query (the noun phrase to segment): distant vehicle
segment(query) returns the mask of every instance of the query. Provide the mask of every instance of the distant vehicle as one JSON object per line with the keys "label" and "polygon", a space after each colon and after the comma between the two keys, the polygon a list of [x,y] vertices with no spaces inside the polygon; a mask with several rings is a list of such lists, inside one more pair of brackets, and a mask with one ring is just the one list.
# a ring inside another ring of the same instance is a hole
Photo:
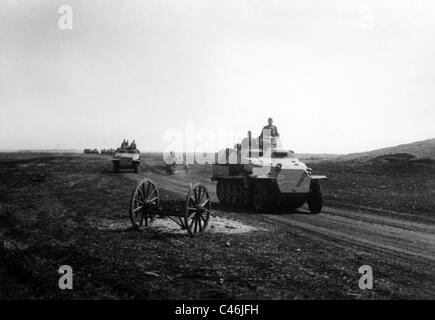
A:
{"label": "distant vehicle", "polygon": [[[213,174],[211,179],[217,182],[216,194],[220,202],[224,204],[230,204],[251,207],[252,206],[260,212],[277,204],[285,204],[289,207],[294,208],[300,207],[307,203],[311,213],[319,213],[323,205],[323,198],[319,181],[327,179],[327,176],[312,175],[312,170],[299,160],[295,158],[292,151],[271,148],[270,152],[263,153],[263,149],[252,149],[251,145],[242,152],[241,145],[237,145],[237,150],[227,149],[223,152],[224,159],[213,165]],[[231,156],[236,161],[230,161]]]}
{"label": "distant vehicle", "polygon": [[115,172],[119,172],[121,168],[122,169],[133,169],[135,173],[138,173],[140,168],[140,154],[139,150],[124,150],[118,149],[115,153],[112,160],[113,166],[113,171]]}
{"label": "distant vehicle", "polygon": [[84,154],[99,154],[99,153],[98,149],[94,148],[95,149],[84,149]]}
{"label": "distant vehicle", "polygon": [[101,150],[101,154],[106,155],[111,155],[113,156],[115,154],[116,150],[112,148],[110,149],[103,149]]}
{"label": "distant vehicle", "polygon": [[171,151],[166,155],[164,155],[164,165],[163,167],[166,173],[170,175],[174,174],[176,172],[177,166],[179,166],[178,162],[179,163],[181,162],[183,166],[184,171],[188,174],[188,166],[186,162],[182,159],[181,158],[177,158],[177,155],[172,151]]}

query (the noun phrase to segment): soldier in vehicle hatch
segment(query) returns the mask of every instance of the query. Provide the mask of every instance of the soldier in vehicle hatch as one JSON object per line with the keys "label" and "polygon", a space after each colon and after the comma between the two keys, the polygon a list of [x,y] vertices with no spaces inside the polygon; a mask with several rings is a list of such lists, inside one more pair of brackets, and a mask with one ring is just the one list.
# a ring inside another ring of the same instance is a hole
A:
{"label": "soldier in vehicle hatch", "polygon": [[[277,128],[273,123],[273,119],[272,118],[268,118],[268,125],[264,126],[261,133],[259,137],[259,145],[260,149],[263,149],[263,145],[274,148],[275,148],[280,144],[279,139],[279,134]],[[265,134],[267,139],[263,139],[263,134]]]}
{"label": "soldier in vehicle hatch", "polygon": [[273,120],[272,118],[268,118],[268,125],[264,126],[262,131],[260,135],[260,140],[263,136],[263,131],[266,130],[270,130],[270,133],[271,137],[279,137],[279,134],[276,126],[274,125],[273,124]]}
{"label": "soldier in vehicle hatch", "polygon": [[132,150],[136,150],[137,149],[136,144],[134,139],[132,142],[133,143],[131,143],[129,148]]}
{"label": "soldier in vehicle hatch", "polygon": [[125,150],[127,146],[127,143],[125,139],[124,139],[122,143],[121,144],[120,150],[121,148],[121,150]]}

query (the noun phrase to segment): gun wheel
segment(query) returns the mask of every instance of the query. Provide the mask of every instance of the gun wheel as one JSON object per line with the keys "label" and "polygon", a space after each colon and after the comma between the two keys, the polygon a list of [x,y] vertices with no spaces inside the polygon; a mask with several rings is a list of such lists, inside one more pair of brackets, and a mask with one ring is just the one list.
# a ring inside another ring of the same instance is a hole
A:
{"label": "gun wheel", "polygon": [[190,236],[196,236],[200,234],[207,228],[210,216],[211,204],[211,200],[208,192],[206,188],[201,184],[196,184],[190,188],[186,200],[185,215],[185,219],[184,224]]}
{"label": "gun wheel", "polygon": [[150,225],[154,218],[154,214],[151,213],[151,208],[159,206],[159,191],[155,183],[149,179],[145,178],[142,182],[139,183],[133,192],[131,196],[130,207],[130,218],[134,228],[137,230],[141,230]]}

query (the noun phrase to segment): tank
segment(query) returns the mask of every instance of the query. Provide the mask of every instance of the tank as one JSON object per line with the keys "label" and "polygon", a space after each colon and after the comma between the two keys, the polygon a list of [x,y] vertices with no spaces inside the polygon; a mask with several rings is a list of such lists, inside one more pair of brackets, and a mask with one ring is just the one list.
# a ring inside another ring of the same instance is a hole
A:
{"label": "tank", "polygon": [[119,172],[121,168],[122,169],[133,169],[135,173],[138,173],[140,168],[140,154],[139,150],[124,150],[118,149],[115,153],[112,160],[113,166],[113,171],[115,172]]}
{"label": "tank", "polygon": [[218,199],[221,203],[253,208],[258,211],[263,211],[279,205],[291,208],[298,208],[307,203],[310,213],[320,213],[323,205],[323,199],[320,182],[328,178],[323,175],[313,175],[312,170],[294,156],[293,151],[275,148],[281,144],[272,141],[268,150],[252,147],[250,142],[248,147],[244,148],[239,144],[233,149],[226,149],[216,154],[216,162],[213,166],[212,180],[217,181],[216,192]]}

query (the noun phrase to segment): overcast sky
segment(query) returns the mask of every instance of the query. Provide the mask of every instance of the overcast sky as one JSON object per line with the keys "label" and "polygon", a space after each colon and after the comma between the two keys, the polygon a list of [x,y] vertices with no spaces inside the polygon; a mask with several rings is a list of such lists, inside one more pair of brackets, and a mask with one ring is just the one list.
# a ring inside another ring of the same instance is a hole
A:
{"label": "overcast sky", "polygon": [[[125,0],[76,1],[70,0],[1,0],[0,5],[0,149],[117,147],[123,138],[135,139],[141,151],[164,150],[175,131],[185,139],[197,138],[195,145],[187,143],[187,148],[215,150],[227,144],[231,146],[250,129],[257,136],[269,116],[274,118],[285,146],[297,152],[349,153],[362,151],[435,137],[435,0],[384,0],[368,1],[210,0]],[[73,30],[62,30],[58,28],[59,7],[66,4],[73,8]],[[204,135],[214,141],[205,143]]]}

